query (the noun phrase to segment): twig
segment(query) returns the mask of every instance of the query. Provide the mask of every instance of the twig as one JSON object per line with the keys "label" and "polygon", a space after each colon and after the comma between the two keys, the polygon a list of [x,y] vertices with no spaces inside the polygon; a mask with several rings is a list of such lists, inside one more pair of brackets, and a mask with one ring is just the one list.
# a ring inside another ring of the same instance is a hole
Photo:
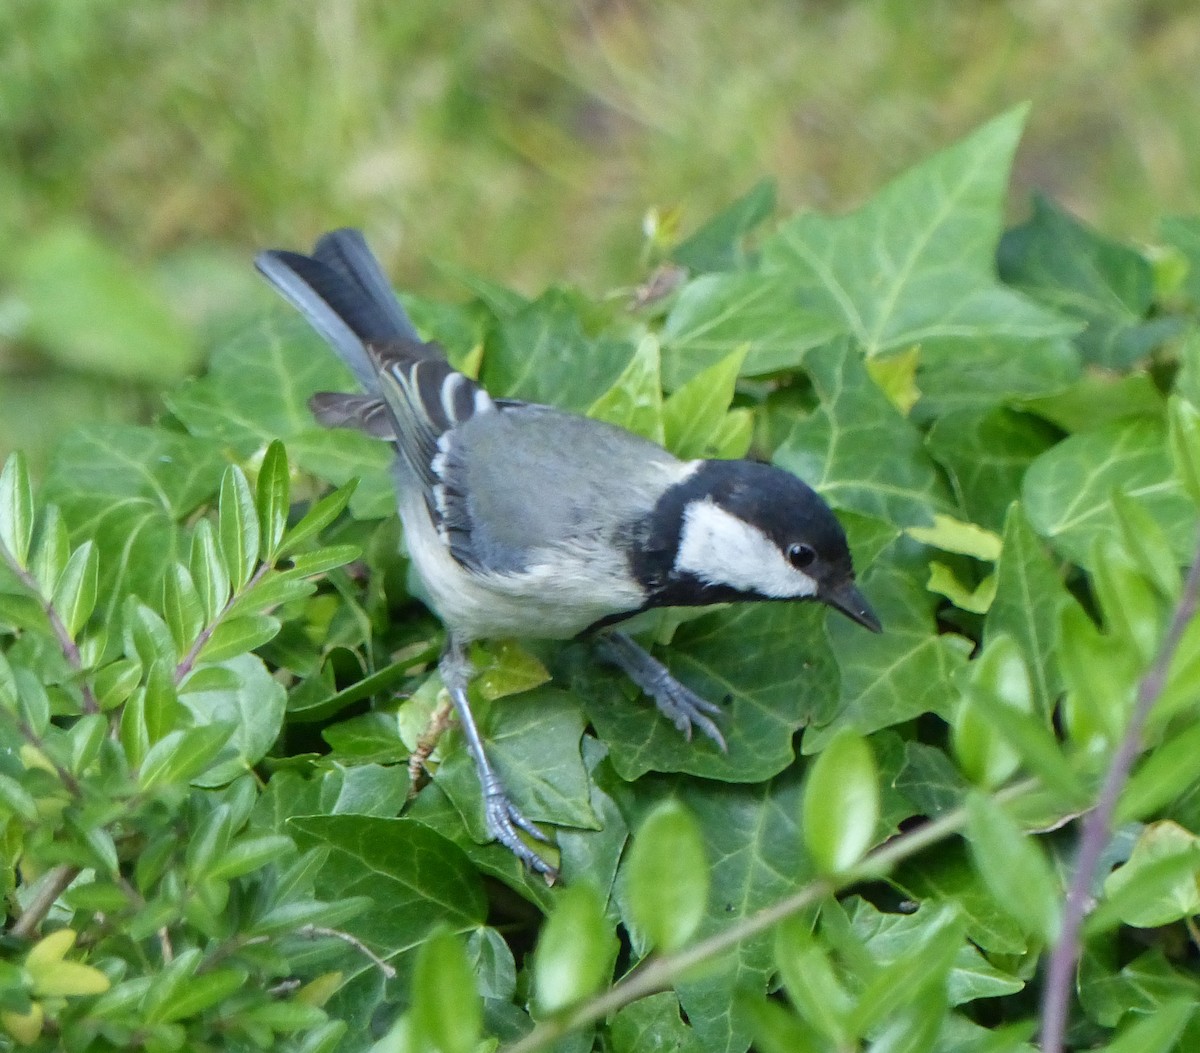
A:
{"label": "twig", "polygon": [[[681,951],[655,959],[628,975],[604,993],[559,1016],[538,1024],[521,1040],[504,1049],[501,1053],[529,1053],[547,1047],[564,1034],[595,1022],[639,999],[667,989],[686,972],[744,941],[767,930],[843,887],[885,875],[897,864],[963,828],[966,823],[966,809],[959,808],[896,837],[868,855],[861,863],[838,876],[837,880],[819,879],[776,902]],[[1040,785],[1036,780],[1026,780],[997,793],[998,800],[1010,802]]]}
{"label": "twig", "polygon": [[1111,827],[1119,797],[1142,746],[1141,737],[1147,718],[1164,690],[1169,669],[1185,629],[1195,614],[1200,596],[1200,553],[1198,549],[1187,576],[1184,590],[1156,659],[1139,684],[1135,704],[1125,731],[1107,770],[1096,805],[1085,817],[1074,874],[1065,899],[1061,931],[1049,960],[1043,989],[1041,1046],[1043,1053],[1062,1053],[1074,974],[1080,951],[1080,935],[1089,900],[1089,893],[1101,857],[1111,837]]}
{"label": "twig", "polygon": [[308,937],[326,936],[339,939],[347,943],[372,962],[388,980],[393,979],[396,975],[396,969],[377,955],[361,941],[352,935],[344,931],[315,925],[306,925],[297,930],[297,935]]}
{"label": "twig", "polygon": [[[36,578],[18,562],[7,546],[0,542],[0,556],[25,588],[39,601],[50,625],[51,629],[68,664],[76,672],[83,673],[82,658],[78,646],[68,631],[52,600],[44,595]],[[81,683],[82,709],[85,714],[99,713],[99,705],[90,685],[86,681]]]}
{"label": "twig", "polygon": [[272,569],[270,564],[265,562],[260,564],[254,573],[240,589],[233,591],[221,609],[213,619],[211,623],[200,632],[188,652],[179,663],[176,669],[174,679],[176,685],[180,684],[193,667],[201,651],[236,602],[255,585]]}
{"label": "twig", "polygon": [[68,864],[60,864],[47,875],[30,902],[14,923],[10,930],[10,935],[22,939],[32,937],[53,905],[79,873],[79,868]]}

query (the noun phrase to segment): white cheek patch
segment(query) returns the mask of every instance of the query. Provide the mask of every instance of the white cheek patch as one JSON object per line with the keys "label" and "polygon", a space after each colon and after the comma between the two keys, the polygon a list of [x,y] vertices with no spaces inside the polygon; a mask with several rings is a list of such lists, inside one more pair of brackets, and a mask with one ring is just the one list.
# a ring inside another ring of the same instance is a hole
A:
{"label": "white cheek patch", "polygon": [[693,502],[686,508],[675,566],[677,571],[691,574],[705,582],[778,599],[814,596],[818,589],[816,580],[791,565],[775,543],[760,530],[707,500]]}

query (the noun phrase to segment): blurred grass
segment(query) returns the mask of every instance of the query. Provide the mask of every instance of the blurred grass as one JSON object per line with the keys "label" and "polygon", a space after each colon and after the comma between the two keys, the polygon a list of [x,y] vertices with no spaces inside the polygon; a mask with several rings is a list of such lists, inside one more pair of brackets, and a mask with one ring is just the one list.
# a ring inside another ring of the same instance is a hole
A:
{"label": "blurred grass", "polygon": [[55,433],[80,416],[135,417],[156,401],[147,392],[192,369],[213,338],[270,300],[249,269],[250,254],[263,245],[307,246],[319,232],[341,223],[363,226],[400,285],[441,295],[458,294],[439,262],[468,268],[528,292],[560,280],[599,289],[638,281],[642,215],[655,206],[690,228],[766,174],[778,179],[783,208],[851,209],[892,175],[1021,99],[1034,104],[1017,167],[1012,207],[1019,216],[1034,186],[1109,234],[1152,241],[1162,215],[1200,210],[1200,8],[1189,0],[1020,0],[1016,2],[713,0],[704,5],[630,0],[463,0],[451,5],[425,0],[255,0],[7,0],[0,11],[0,452],[19,443],[40,459]]}

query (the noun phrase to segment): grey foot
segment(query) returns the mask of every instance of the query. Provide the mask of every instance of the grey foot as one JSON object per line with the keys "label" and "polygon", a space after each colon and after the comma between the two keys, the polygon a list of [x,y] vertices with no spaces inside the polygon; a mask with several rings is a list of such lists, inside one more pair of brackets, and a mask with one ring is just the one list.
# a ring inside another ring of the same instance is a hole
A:
{"label": "grey foot", "polygon": [[726,741],[712,718],[721,715],[721,709],[697,694],[674,678],[662,663],[658,661],[625,634],[611,631],[599,639],[598,648],[602,657],[621,668],[632,681],[654,700],[659,711],[690,741],[692,736],[693,727],[697,727],[724,752],[728,752]]}
{"label": "grey foot", "polygon": [[557,870],[547,862],[523,841],[517,831],[522,830],[538,841],[549,845],[549,839],[528,819],[516,807],[499,784],[484,789],[484,805],[486,826],[489,836],[508,849],[533,871],[546,875],[550,879],[557,877]]}

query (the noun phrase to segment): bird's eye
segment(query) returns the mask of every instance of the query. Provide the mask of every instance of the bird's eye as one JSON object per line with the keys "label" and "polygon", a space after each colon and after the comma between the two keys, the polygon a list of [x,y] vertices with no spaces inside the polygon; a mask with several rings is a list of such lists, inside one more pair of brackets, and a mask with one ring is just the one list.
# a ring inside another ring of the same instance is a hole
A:
{"label": "bird's eye", "polygon": [[812,546],[802,543],[794,543],[787,548],[787,557],[792,566],[798,569],[804,569],[811,565],[816,558],[816,551]]}

